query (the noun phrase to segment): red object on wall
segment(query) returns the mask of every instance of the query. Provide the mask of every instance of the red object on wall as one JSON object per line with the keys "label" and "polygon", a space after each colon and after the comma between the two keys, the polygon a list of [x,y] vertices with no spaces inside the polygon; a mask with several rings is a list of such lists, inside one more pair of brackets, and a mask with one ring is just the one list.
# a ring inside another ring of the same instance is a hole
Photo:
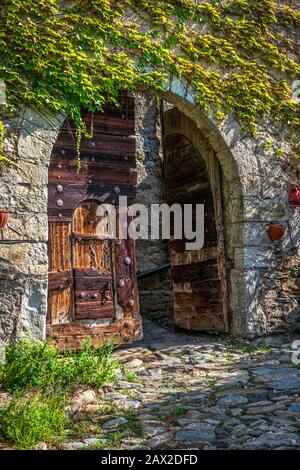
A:
{"label": "red object on wall", "polygon": [[281,239],[284,234],[286,230],[286,228],[284,225],[280,224],[270,224],[267,230],[269,236],[271,240],[272,241],[276,241]]}
{"label": "red object on wall", "polygon": [[9,212],[7,211],[0,211],[0,229],[3,229],[7,223],[9,216]]}
{"label": "red object on wall", "polygon": [[292,208],[300,207],[300,188],[296,186],[291,186],[289,190],[288,200],[289,202],[289,207]]}

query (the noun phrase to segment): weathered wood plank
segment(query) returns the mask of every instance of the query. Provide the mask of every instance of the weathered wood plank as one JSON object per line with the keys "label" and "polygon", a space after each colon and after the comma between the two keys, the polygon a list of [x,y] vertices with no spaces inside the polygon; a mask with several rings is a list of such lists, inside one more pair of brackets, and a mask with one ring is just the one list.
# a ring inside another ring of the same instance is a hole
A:
{"label": "weathered wood plank", "polygon": [[93,327],[79,323],[76,324],[75,322],[63,325],[47,325],[46,333],[50,341],[57,347],[63,351],[69,349],[78,350],[80,347],[84,339],[88,338],[94,347],[99,347],[108,341],[113,341],[116,343],[129,343],[141,339],[142,335],[142,325],[140,319],[128,317],[108,325],[98,326],[94,325]]}
{"label": "weathered wood plank", "polygon": [[116,165],[87,165],[81,166],[81,170],[78,174],[76,164],[73,160],[73,164],[69,165],[67,171],[57,167],[52,169],[51,176],[48,183],[57,184],[74,184],[78,185],[82,184],[86,184],[92,181],[94,185],[98,183],[102,185],[116,183],[114,184],[131,185],[137,185],[137,170],[132,168],[122,170]]}
{"label": "weathered wood plank", "polygon": [[218,312],[215,308],[212,309],[195,307],[189,310],[189,314],[187,316],[187,309],[183,308],[179,309],[178,308],[174,309],[174,319],[178,328],[181,328],[196,331],[224,331],[224,326],[223,313],[221,308]]}
{"label": "weathered wood plank", "polygon": [[[125,169],[128,168],[136,168],[136,162],[135,153],[126,154],[120,146],[117,152],[102,152],[92,148],[87,151],[83,150],[80,150],[81,167],[93,164],[94,166],[109,165],[113,166],[117,165]],[[55,146],[51,155],[51,160],[49,168],[50,176],[53,169],[59,164],[61,165],[61,169],[68,171],[68,165],[72,166],[76,163],[77,155],[76,149],[66,149],[63,147]]]}
{"label": "weathered wood plank", "polygon": [[[89,119],[88,124],[90,128],[93,120],[93,128],[94,126],[93,136],[97,134],[106,134],[113,135],[126,136],[134,134],[134,119],[125,119],[120,116],[113,117],[109,116],[101,115],[94,115],[93,119]],[[59,134],[60,136],[71,132],[74,136],[76,131],[74,127],[66,125],[61,130]],[[87,141],[91,139],[85,139]]]}
{"label": "weathered wood plank", "polygon": [[171,244],[172,248],[171,253],[171,263],[176,266],[183,265],[188,265],[198,263],[212,259],[216,259],[219,254],[219,248],[214,246],[209,248],[204,248],[200,250],[193,250],[183,251],[175,250],[173,244]]}
{"label": "weathered wood plank", "polygon": [[[118,196],[114,190],[117,184],[108,185],[96,184],[76,185],[78,184],[69,185],[64,189],[62,194],[58,192],[57,185],[49,184],[49,195],[48,212],[55,209],[58,213],[64,210],[71,210],[78,206],[80,202],[86,199],[92,200],[96,200],[100,202],[112,203],[117,204],[118,200]],[[134,200],[136,195],[136,189],[130,185],[119,184],[120,191],[120,195],[127,196],[129,202]],[[58,200],[61,200],[63,205],[58,205]]]}
{"label": "weathered wood plank", "polygon": [[215,154],[211,149],[207,154],[207,164],[214,196],[214,203],[216,222],[216,228],[218,243],[219,254],[218,259],[218,267],[222,299],[223,315],[223,319],[225,327],[225,331],[228,331],[228,312],[227,289],[226,269],[225,262],[224,232],[222,216],[221,190],[220,181],[220,166]]}
{"label": "weathered wood plank", "polygon": [[70,270],[71,268],[70,231],[71,228],[69,223],[59,222],[57,223],[51,223],[49,226],[49,240],[48,244],[49,248],[49,271],[61,271]]}
{"label": "weathered wood plank", "polygon": [[[119,151],[121,146],[124,153],[133,153],[135,150],[135,141],[132,137],[126,136],[113,135],[103,134],[95,134],[92,139],[87,139],[83,137],[81,144],[81,148],[86,151],[91,151],[110,152],[114,152]],[[65,149],[76,149],[76,140],[74,140],[74,135],[71,133],[64,132],[59,135],[59,139],[60,147],[63,147]]]}
{"label": "weathered wood plank", "polygon": [[70,287],[60,290],[50,290],[48,299],[49,313],[48,321],[53,325],[57,324],[68,323],[72,320],[72,287]]}
{"label": "weathered wood plank", "polygon": [[72,274],[72,270],[71,269],[63,272],[53,271],[48,273],[48,286],[49,290],[62,289],[69,287],[72,283],[73,278]]}
{"label": "weathered wood plank", "polygon": [[77,320],[84,319],[104,319],[102,318],[113,319],[114,317],[114,305],[102,307],[100,311],[96,306],[88,304],[83,304],[81,305],[77,304],[76,307],[76,318]]}
{"label": "weathered wood plank", "polygon": [[178,283],[187,282],[185,281],[194,282],[213,280],[218,279],[218,263],[216,259],[209,259],[205,261],[198,263],[193,263],[185,265],[172,266],[171,271],[173,282]]}
{"label": "weathered wood plank", "polygon": [[56,222],[49,223],[49,240],[48,244],[49,262],[49,278],[48,321],[54,324],[58,323],[69,322],[72,317],[72,301],[73,291],[72,286],[71,255],[70,232],[70,223]]}

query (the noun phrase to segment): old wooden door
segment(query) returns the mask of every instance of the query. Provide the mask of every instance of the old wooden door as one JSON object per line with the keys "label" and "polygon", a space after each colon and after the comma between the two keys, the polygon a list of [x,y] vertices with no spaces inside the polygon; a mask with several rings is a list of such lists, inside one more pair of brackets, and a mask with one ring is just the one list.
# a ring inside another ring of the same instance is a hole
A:
{"label": "old wooden door", "polygon": [[47,333],[52,342],[63,349],[69,347],[78,348],[84,338],[89,338],[94,345],[100,345],[105,340],[114,338],[117,342],[128,342],[138,340],[142,334],[137,287],[134,241],[129,238],[124,240],[112,238],[108,231],[107,217],[98,210],[102,203],[113,204],[118,210],[118,196],[127,196],[129,205],[135,200],[136,186],[136,172],[134,126],[134,100],[123,93],[120,98],[120,106],[107,106],[103,113],[83,113],[87,129],[93,128],[92,137],[83,137],[81,144],[81,169],[77,173],[76,162],[75,130],[71,121],[67,120],[61,129],[52,153],[49,170],[48,201],[49,240],[48,244],[49,260],[49,293],[47,327]]}
{"label": "old wooden door", "polygon": [[177,240],[173,237],[170,243],[171,267],[171,272],[174,294],[174,322],[176,326],[190,330],[228,332],[227,307],[227,292],[222,217],[221,193],[220,188],[220,170],[219,163],[209,143],[193,123],[176,109],[172,109],[164,115],[165,142],[165,168],[166,196],[168,204],[204,204],[204,247],[199,250],[185,250],[186,239]]}

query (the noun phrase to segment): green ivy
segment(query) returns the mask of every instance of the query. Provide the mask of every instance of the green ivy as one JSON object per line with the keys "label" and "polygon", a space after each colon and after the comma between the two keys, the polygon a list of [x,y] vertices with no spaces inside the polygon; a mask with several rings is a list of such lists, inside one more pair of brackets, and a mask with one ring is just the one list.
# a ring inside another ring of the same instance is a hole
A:
{"label": "green ivy", "polygon": [[74,120],[77,131],[77,145],[79,149],[81,133],[85,132],[80,111],[83,106],[91,111],[102,109],[105,102],[117,103],[118,89],[134,91],[141,87],[150,87],[158,91],[163,89],[170,74],[183,79],[194,88],[197,102],[205,112],[211,114],[219,121],[231,112],[247,131],[254,132],[260,119],[266,116],[275,120],[280,120],[295,128],[300,124],[298,105],[291,101],[290,81],[300,78],[300,67],[294,55],[297,45],[291,33],[289,40],[284,32],[300,26],[300,12],[283,1],[257,0],[194,1],[190,0],[125,0],[121,1],[105,0],[2,0],[0,8],[0,78],[7,84],[7,98],[11,108],[16,109],[22,104],[34,107],[66,112]]}

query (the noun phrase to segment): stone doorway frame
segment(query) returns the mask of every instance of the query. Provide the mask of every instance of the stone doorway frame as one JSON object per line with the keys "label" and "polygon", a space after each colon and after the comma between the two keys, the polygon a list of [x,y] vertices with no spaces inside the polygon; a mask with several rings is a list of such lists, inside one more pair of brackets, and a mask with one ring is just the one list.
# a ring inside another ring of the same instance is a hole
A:
{"label": "stone doorway frame", "polygon": [[[47,175],[51,152],[60,127],[66,118],[61,114],[56,115],[26,108],[18,116],[7,116],[10,136],[8,144],[12,153],[17,154],[20,160],[20,169],[16,173],[15,180],[3,178],[4,190],[8,188],[1,202],[11,208],[13,220],[24,222],[24,229],[20,236],[6,231],[4,237],[11,240],[16,239],[17,244],[13,244],[13,261],[10,256],[10,244],[1,245],[4,269],[9,271],[12,264],[17,271],[17,280],[8,280],[5,299],[2,309],[10,312],[9,318],[0,317],[0,327],[2,327],[4,341],[7,342],[27,331],[32,337],[44,339],[47,302],[47,273],[48,267],[47,242]],[[253,286],[247,287],[248,283],[256,283],[257,268],[254,263],[260,249],[253,249],[244,244],[246,215],[245,206],[246,198],[250,196],[256,197],[253,179],[258,180],[260,170],[252,139],[241,137],[239,124],[231,117],[219,127],[197,107],[191,91],[177,80],[170,82],[168,90],[161,93],[160,98],[175,106],[185,115],[193,121],[199,130],[209,141],[221,165],[224,208],[224,220],[227,258],[228,263],[229,305],[231,321],[231,333],[236,336],[251,337],[260,333],[260,319],[256,319],[257,293]],[[35,220],[34,229],[25,223],[29,216]]]}

